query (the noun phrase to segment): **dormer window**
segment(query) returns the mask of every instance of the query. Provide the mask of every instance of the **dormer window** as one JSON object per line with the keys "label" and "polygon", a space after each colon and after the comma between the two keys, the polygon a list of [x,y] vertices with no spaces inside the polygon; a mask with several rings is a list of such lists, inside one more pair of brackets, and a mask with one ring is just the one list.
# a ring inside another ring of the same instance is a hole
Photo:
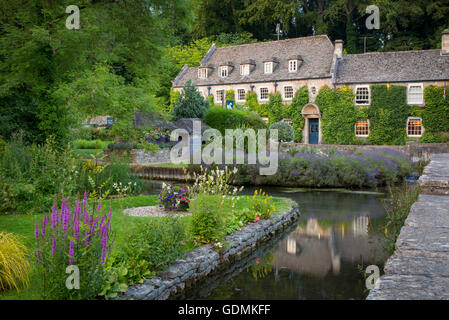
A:
{"label": "dormer window", "polygon": [[240,74],[243,75],[249,75],[250,73],[250,65],[248,64],[244,64],[240,65]]}
{"label": "dormer window", "polygon": [[219,73],[220,77],[228,77],[229,71],[229,70],[228,66],[221,66],[219,69]]}
{"label": "dormer window", "polygon": [[264,73],[267,74],[271,74],[273,71],[273,62],[265,62],[264,65]]}
{"label": "dormer window", "polygon": [[198,71],[198,78],[204,79],[207,78],[208,74],[208,69],[206,68],[199,68]]}
{"label": "dormer window", "polygon": [[298,62],[297,60],[289,60],[289,72],[297,72]]}

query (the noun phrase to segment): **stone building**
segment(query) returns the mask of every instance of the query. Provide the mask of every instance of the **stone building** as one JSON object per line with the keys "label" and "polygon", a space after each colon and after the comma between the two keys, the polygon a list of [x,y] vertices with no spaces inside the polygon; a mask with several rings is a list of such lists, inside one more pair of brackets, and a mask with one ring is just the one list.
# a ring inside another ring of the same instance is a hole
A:
{"label": "stone building", "polygon": [[[225,92],[230,89],[234,90],[236,103],[244,104],[247,92],[256,92],[259,104],[268,103],[270,93],[280,93],[285,104],[291,102],[297,90],[303,86],[307,86],[309,93],[309,103],[303,107],[301,113],[305,120],[302,143],[316,144],[322,141],[320,108],[315,102],[315,97],[323,86],[336,89],[345,86],[352,88],[355,94],[354,104],[358,106],[369,106],[371,99],[371,84],[389,84],[407,86],[407,102],[411,105],[424,105],[424,87],[431,85],[445,86],[449,78],[449,29],[442,32],[442,49],[394,52],[380,52],[360,54],[343,54],[343,41],[337,40],[333,44],[326,35],[322,35],[217,48],[214,44],[202,60],[199,67],[184,66],[173,82],[173,89],[180,92],[190,79],[205,98],[212,95],[215,104],[224,105]],[[423,135],[422,118],[410,117],[407,121],[406,129],[408,137],[419,137]],[[353,126],[357,137],[369,137],[369,120],[361,119]]]}

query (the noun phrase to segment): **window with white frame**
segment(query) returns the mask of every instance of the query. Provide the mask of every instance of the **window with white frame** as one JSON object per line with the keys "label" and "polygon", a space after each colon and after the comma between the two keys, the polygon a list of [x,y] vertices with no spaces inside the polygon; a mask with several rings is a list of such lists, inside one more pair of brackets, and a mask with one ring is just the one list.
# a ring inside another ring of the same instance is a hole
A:
{"label": "window with white frame", "polygon": [[315,95],[317,92],[316,88],[317,87],[313,86],[312,85],[311,90],[312,95]]}
{"label": "window with white frame", "polygon": [[207,68],[199,68],[198,71],[198,77],[201,78],[207,78],[208,72]]}
{"label": "window with white frame", "polygon": [[237,92],[237,100],[240,101],[245,101],[246,99],[246,94],[245,89],[238,89]]}
{"label": "window with white frame", "polygon": [[413,117],[409,117],[407,121],[407,136],[410,137],[421,137],[423,133],[422,119],[421,118]]}
{"label": "window with white frame", "polygon": [[284,99],[288,100],[292,99],[294,95],[294,91],[292,86],[285,86],[284,89]]}
{"label": "window with white frame", "polygon": [[356,137],[368,137],[369,135],[369,121],[367,120],[363,119],[358,121],[357,121],[355,125],[355,133]]}
{"label": "window with white frame", "polygon": [[217,90],[216,93],[216,101],[214,102],[218,103],[222,103],[223,102],[224,94],[224,90]]}
{"label": "window with white frame", "polygon": [[219,70],[219,73],[220,77],[227,77],[228,75],[228,66],[221,66]]}
{"label": "window with white frame", "polygon": [[260,94],[259,98],[262,102],[263,99],[264,101],[269,99],[269,93],[268,88],[264,87],[265,88],[260,88]]}
{"label": "window with white frame", "polygon": [[408,104],[413,105],[422,105],[424,102],[423,84],[410,84],[408,87],[408,92],[407,96]]}
{"label": "window with white frame", "polygon": [[296,72],[297,70],[297,60],[290,60],[289,63],[289,72]]}
{"label": "window with white frame", "polygon": [[267,117],[261,117],[261,118],[264,122],[268,124],[269,120],[269,118]]}
{"label": "window with white frame", "polygon": [[356,94],[355,100],[355,104],[358,105],[369,105],[370,103],[370,91],[369,86],[357,86],[356,89],[355,96]]}
{"label": "window with white frame", "polygon": [[273,71],[273,62],[265,62],[264,65],[264,73],[267,74],[271,74]]}
{"label": "window with white frame", "polygon": [[243,75],[249,75],[250,73],[250,65],[248,64],[242,64],[244,65],[240,65],[240,74]]}

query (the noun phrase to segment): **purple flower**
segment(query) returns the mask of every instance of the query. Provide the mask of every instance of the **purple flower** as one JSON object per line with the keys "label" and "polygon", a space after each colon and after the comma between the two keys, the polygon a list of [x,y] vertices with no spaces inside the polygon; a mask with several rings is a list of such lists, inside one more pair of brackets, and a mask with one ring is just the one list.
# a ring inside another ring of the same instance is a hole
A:
{"label": "purple flower", "polygon": [[54,236],[52,239],[52,255],[54,255],[56,251],[56,239]]}
{"label": "purple flower", "polygon": [[74,244],[71,240],[70,242],[69,247],[69,264],[72,264],[73,262],[73,250]]}

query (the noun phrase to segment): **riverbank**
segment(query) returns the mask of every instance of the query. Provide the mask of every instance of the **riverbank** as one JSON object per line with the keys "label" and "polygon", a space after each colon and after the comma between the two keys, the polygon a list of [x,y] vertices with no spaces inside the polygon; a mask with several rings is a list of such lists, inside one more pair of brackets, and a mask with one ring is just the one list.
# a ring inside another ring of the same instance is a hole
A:
{"label": "riverbank", "polygon": [[184,259],[179,259],[165,271],[141,284],[137,284],[129,287],[128,291],[123,295],[118,298],[123,299],[148,300],[164,300],[173,295],[180,295],[184,290],[205,277],[213,271],[222,268],[228,264],[249,254],[254,250],[258,244],[267,240],[282,230],[296,220],[300,214],[299,209],[296,207],[280,215],[273,215],[268,219],[249,224],[243,227],[238,231],[226,237],[221,242],[224,246],[217,251],[210,244],[204,245],[189,252]]}
{"label": "riverbank", "polygon": [[[389,258],[384,268],[385,274],[378,281],[378,288],[372,289],[367,299],[371,300],[410,299],[430,299],[434,300],[449,299],[449,196],[440,194],[448,194],[449,188],[449,154],[431,155],[431,160],[428,166],[424,171],[424,175],[420,177],[419,182],[423,193],[413,205],[397,240],[395,253]],[[435,193],[436,190],[440,195],[425,193]],[[439,188],[435,188],[438,183]]]}

